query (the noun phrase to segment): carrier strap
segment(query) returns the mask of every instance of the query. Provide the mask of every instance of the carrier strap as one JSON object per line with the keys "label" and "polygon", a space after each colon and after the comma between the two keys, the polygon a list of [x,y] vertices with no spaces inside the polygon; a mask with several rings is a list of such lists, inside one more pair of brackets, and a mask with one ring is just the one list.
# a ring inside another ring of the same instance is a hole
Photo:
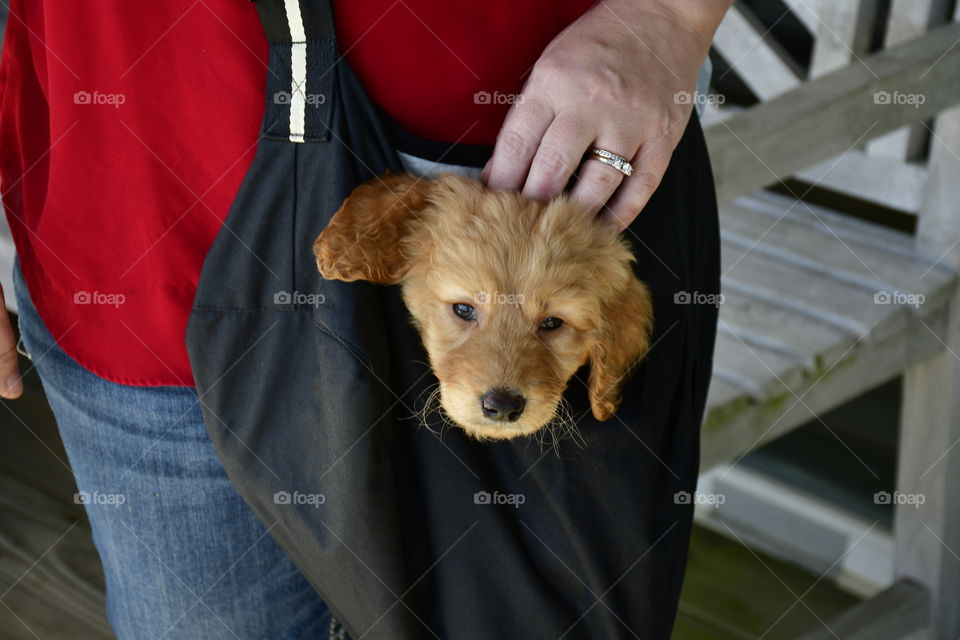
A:
{"label": "carrier strap", "polygon": [[266,83],[266,108],[263,131],[265,137],[298,143],[309,142],[328,142],[330,136],[331,92],[339,58],[336,45],[332,12],[329,0],[255,0],[260,20],[270,46],[269,66]]}

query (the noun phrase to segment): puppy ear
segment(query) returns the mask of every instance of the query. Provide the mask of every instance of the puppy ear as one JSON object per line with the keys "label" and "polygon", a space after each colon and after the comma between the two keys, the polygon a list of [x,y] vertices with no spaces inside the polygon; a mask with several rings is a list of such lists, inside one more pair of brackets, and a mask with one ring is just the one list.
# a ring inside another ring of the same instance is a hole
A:
{"label": "puppy ear", "polygon": [[431,181],[417,178],[408,174],[389,174],[375,178],[357,187],[346,200],[314,243],[313,248],[319,271],[325,278],[346,281],[364,280],[385,284],[397,283],[407,271],[409,256],[404,254],[402,241],[408,232],[409,223],[427,206],[427,196],[431,188]]}
{"label": "puppy ear", "polygon": [[650,294],[647,286],[632,276],[629,285],[615,300],[605,306],[597,338],[590,355],[591,370],[589,384],[589,397],[593,415],[598,421],[605,421],[614,415],[620,403],[620,391],[632,365],[646,355],[653,326],[653,314]]}

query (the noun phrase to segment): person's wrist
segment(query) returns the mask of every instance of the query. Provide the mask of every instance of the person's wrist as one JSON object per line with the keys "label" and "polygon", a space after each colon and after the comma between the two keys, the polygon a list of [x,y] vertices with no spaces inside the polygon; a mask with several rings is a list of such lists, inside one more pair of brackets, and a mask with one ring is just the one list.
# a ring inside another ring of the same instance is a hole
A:
{"label": "person's wrist", "polygon": [[607,9],[629,26],[638,28],[654,16],[687,33],[690,37],[687,41],[693,45],[701,59],[707,55],[714,35],[727,10],[733,4],[733,0],[601,0],[593,9]]}

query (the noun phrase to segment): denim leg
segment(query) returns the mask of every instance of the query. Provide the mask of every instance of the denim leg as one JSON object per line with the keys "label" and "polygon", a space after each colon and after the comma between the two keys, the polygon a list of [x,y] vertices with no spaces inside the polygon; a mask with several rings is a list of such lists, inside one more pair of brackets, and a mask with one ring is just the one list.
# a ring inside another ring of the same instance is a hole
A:
{"label": "denim leg", "polygon": [[119,639],[330,638],[340,630],[327,607],[232,487],[214,451],[205,428],[194,388],[184,387],[138,387],[115,384],[88,372],[58,348],[32,305],[17,266],[14,277],[23,343],[32,358],[55,416],[93,531],[93,537],[106,574],[108,617]]}

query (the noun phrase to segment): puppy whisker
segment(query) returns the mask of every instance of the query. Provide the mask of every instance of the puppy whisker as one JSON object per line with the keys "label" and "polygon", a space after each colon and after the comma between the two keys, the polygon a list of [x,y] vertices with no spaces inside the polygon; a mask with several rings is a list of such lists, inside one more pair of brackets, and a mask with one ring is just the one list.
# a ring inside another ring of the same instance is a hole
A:
{"label": "puppy whisker", "polygon": [[[441,411],[440,396],[440,383],[434,383],[426,388],[418,397],[414,404],[415,410],[411,417],[416,419],[419,426],[439,435],[439,434],[430,424],[429,418],[433,413]],[[421,404],[421,400],[425,394],[426,398]]]}
{"label": "puppy whisker", "polygon": [[[458,426],[449,416],[444,409],[442,402],[441,390],[439,382],[427,387],[420,395],[415,403],[420,405],[412,417],[417,419],[418,425],[440,438],[445,431]],[[431,425],[431,416],[437,416],[440,420],[439,430]],[[420,400],[427,393],[426,399],[421,405]]]}
{"label": "puppy whisker", "polygon": [[542,446],[546,444],[547,433],[550,437],[550,445],[559,457],[559,444],[565,440],[571,440],[578,448],[585,449],[587,444],[581,433],[577,422],[573,415],[572,407],[567,399],[562,397],[557,405],[554,417],[550,420],[542,431]]}

